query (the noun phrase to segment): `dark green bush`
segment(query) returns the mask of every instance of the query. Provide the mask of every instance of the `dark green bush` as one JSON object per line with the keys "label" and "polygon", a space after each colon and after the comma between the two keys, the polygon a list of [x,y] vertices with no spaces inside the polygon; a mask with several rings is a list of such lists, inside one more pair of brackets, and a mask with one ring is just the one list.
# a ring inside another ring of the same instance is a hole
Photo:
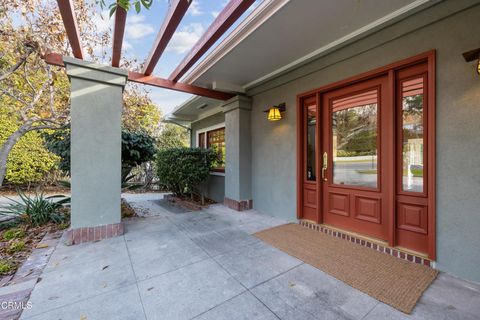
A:
{"label": "dark green bush", "polygon": [[179,196],[182,196],[189,193],[194,193],[201,183],[205,181],[209,176],[210,172],[217,157],[217,153],[211,149],[189,148],[172,148],[159,151],[157,155],[157,172],[160,183],[164,185],[167,189]]}
{"label": "dark green bush", "polygon": [[[145,162],[153,160],[156,152],[155,139],[147,133],[142,131],[135,132],[130,130],[122,129],[122,174],[125,180],[132,168]],[[48,134],[44,134],[47,149],[61,158],[60,165],[59,164],[60,169],[66,172],[70,172],[70,143],[71,135],[70,128],[66,128],[62,130],[58,130]]]}

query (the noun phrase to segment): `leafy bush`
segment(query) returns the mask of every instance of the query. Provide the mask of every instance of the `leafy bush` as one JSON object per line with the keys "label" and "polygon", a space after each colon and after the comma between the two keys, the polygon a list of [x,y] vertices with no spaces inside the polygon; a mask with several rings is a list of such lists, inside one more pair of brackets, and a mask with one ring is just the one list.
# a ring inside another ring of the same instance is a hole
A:
{"label": "leafy bush", "polygon": [[[23,184],[39,182],[50,172],[57,168],[60,158],[47,150],[44,146],[44,141],[39,132],[32,131],[25,134],[16,144],[13,148],[8,157],[7,164],[7,169],[5,179],[9,182],[15,184]],[[5,111],[0,108],[0,134],[0,145],[2,145],[11,134],[18,128],[18,124],[11,116],[6,114]]]}
{"label": "leafy bush", "polygon": [[214,151],[209,149],[191,148],[173,148],[159,151],[157,155],[157,172],[160,182],[169,190],[177,195],[181,196],[187,193],[193,193],[198,186],[208,178],[214,162],[218,154]]}
{"label": "leafy bush", "polygon": [[20,197],[20,201],[9,199],[12,202],[0,207],[0,215],[10,216],[14,216],[16,220],[35,226],[45,224],[49,222],[60,223],[65,220],[65,216],[62,212],[62,208],[67,204],[70,203],[70,198],[60,195],[45,197],[43,192],[37,192],[32,196],[27,195],[18,189],[18,193]]}
{"label": "leafy bush", "polygon": [[7,249],[7,252],[11,254],[22,251],[25,249],[25,242],[23,241],[14,241],[13,243],[12,241]]}
{"label": "leafy bush", "polygon": [[70,136],[71,138],[70,128],[65,128],[67,129],[58,130],[51,132],[46,132],[42,133],[45,140],[45,145],[48,150],[56,155],[60,158],[59,165],[59,169],[65,172],[70,173]]}
{"label": "leafy bush", "polygon": [[[136,132],[123,129],[122,132],[122,170],[123,180],[125,180],[132,168],[145,162],[153,160],[156,150],[155,143],[155,139],[147,133],[142,131]],[[63,171],[68,172],[70,171],[70,144],[71,136],[70,129],[68,128],[64,130],[59,130],[49,134],[45,135],[46,143],[47,148],[61,158],[60,167]]]}
{"label": "leafy bush", "polygon": [[21,228],[11,228],[5,231],[4,232],[2,236],[4,240],[8,241],[9,240],[21,238],[25,236],[25,230]]}
{"label": "leafy bush", "polygon": [[147,133],[142,131],[136,132],[128,130],[122,130],[122,172],[123,180],[126,180],[128,175],[133,167],[140,165],[145,162],[153,160],[156,152],[155,139]]}
{"label": "leafy bush", "polygon": [[0,275],[8,274],[8,273],[14,269],[14,266],[12,264],[5,260],[0,260]]}
{"label": "leafy bush", "polygon": [[170,123],[166,123],[163,127],[158,138],[157,143],[159,149],[164,149],[177,148],[188,147],[189,141],[189,131],[186,129],[175,124]]}

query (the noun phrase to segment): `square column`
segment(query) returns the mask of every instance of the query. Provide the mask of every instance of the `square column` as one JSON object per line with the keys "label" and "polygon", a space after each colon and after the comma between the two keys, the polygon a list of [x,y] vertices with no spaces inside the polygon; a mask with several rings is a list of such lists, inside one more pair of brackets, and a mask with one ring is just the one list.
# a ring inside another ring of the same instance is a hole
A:
{"label": "square column", "polygon": [[225,114],[226,163],[225,174],[225,193],[224,204],[229,207],[238,211],[247,210],[253,208],[251,189],[251,114],[252,104],[250,98],[243,96],[236,96],[225,103],[222,107]]}
{"label": "square column", "polygon": [[66,71],[71,83],[71,206],[71,227],[68,231],[68,243],[74,244],[107,238],[123,234],[123,227],[121,220],[121,119],[123,100],[123,91],[128,75],[128,71],[72,58],[66,56],[64,60]]}

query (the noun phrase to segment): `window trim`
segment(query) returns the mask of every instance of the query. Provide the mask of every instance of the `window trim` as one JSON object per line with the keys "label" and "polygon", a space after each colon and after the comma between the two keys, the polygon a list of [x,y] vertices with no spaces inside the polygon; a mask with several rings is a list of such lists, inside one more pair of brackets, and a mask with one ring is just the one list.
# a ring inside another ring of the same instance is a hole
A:
{"label": "window trim", "polygon": [[211,126],[197,130],[196,131],[196,145],[194,145],[198,148],[200,147],[199,142],[199,138],[200,134],[204,133],[205,135],[205,145],[202,147],[206,148],[207,140],[207,133],[210,131],[216,130],[218,129],[225,128],[225,122],[221,123]]}
{"label": "window trim", "polygon": [[[196,131],[196,137],[195,146],[200,149],[199,140],[200,134],[205,134],[205,138],[204,140],[205,144],[202,148],[207,148],[208,140],[208,132],[220,129],[225,129],[225,122],[224,122],[214,125],[197,130]],[[215,170],[215,169],[210,172],[210,175],[221,176],[225,176],[225,169],[223,170]]]}

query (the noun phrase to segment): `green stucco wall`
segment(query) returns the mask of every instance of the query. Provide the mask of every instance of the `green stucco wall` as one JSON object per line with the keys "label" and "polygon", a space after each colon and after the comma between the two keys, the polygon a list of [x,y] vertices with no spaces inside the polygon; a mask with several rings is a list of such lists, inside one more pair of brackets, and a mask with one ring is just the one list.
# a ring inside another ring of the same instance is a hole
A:
{"label": "green stucco wall", "polygon": [[[204,189],[207,197],[217,202],[222,203],[224,199],[225,193],[225,177],[222,175],[212,174],[204,185]],[[192,123],[191,126],[191,146],[196,148],[197,142],[197,132],[203,129],[217,125],[225,122],[225,115],[221,112],[211,116]]]}
{"label": "green stucco wall", "polygon": [[121,131],[122,95],[128,72],[120,69],[95,64],[72,58],[65,58],[66,69],[71,83],[71,187],[72,198],[71,229],[119,223],[121,219],[120,205],[121,189]]}
{"label": "green stucco wall", "polygon": [[[431,50],[437,49],[436,157],[437,173],[437,268],[480,283],[480,161],[478,157],[480,153],[479,133],[480,123],[480,77],[474,71],[474,65],[465,63],[461,53],[480,47],[480,2],[459,0],[443,2],[299,68],[250,90],[246,93],[253,97],[252,123],[252,188],[254,208],[264,213],[293,221],[296,217],[296,99],[297,94]],[[278,122],[268,122],[263,112],[267,106],[286,101],[287,111],[283,120]]]}

